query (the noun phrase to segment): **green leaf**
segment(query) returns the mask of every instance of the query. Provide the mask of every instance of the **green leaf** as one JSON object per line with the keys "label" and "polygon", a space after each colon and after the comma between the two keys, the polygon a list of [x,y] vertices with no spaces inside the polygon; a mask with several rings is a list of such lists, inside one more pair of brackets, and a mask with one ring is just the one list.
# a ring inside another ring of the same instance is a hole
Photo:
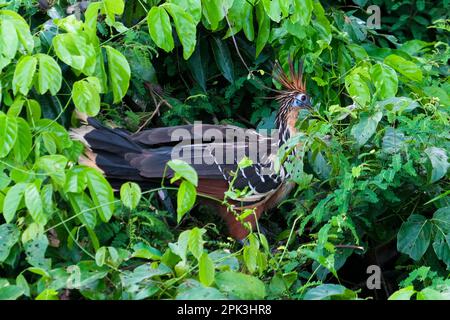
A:
{"label": "green leaf", "polygon": [[22,296],[24,292],[22,288],[18,286],[14,285],[8,285],[4,287],[1,287],[0,290],[0,300],[15,300]]}
{"label": "green leaf", "polygon": [[425,217],[421,215],[414,214],[409,217],[407,221],[403,223],[397,235],[397,247],[399,251],[408,255],[415,261],[419,260],[427,250],[430,243],[432,225],[429,222]]}
{"label": "green leaf", "polygon": [[51,177],[54,182],[60,186],[64,186],[66,179],[65,172],[65,168],[68,162],[68,159],[62,155],[46,155],[48,156],[43,156],[37,159],[34,166],[36,170],[41,170]]}
{"label": "green leaf", "polygon": [[196,42],[196,26],[194,20],[190,14],[186,12],[180,7],[174,4],[170,3],[165,3],[163,6],[169,13],[174,21],[176,30],[180,40],[183,47],[183,56],[186,61],[192,54],[195,48]]}
{"label": "green leaf", "polygon": [[97,171],[93,169],[87,169],[86,172],[87,181],[90,194],[99,214],[100,217],[103,222],[108,222],[112,216],[114,211],[114,196],[113,191],[110,185],[104,177]]}
{"label": "green leaf", "polygon": [[167,165],[177,174],[185,179],[191,183],[195,186],[198,186],[198,177],[196,172],[189,164],[182,160],[176,159],[167,162]]}
{"label": "green leaf", "polygon": [[391,295],[388,299],[389,300],[410,300],[410,299],[416,292],[413,286],[409,286],[398,290]]}
{"label": "green leaf", "polygon": [[115,15],[122,15],[124,11],[124,7],[125,5],[123,0],[103,0],[103,11],[106,13],[107,19],[108,24],[112,25],[115,21]]}
{"label": "green leaf", "polygon": [[223,76],[231,83],[235,82],[234,73],[234,67],[230,52],[228,47],[224,41],[217,37],[213,36],[211,41],[212,49],[215,59],[217,65]]}
{"label": "green leaf", "polygon": [[444,294],[437,290],[430,288],[424,288],[424,289],[417,293],[417,300],[449,300],[450,295],[448,290],[447,289],[446,294]]}
{"label": "green leaf", "polygon": [[156,7],[152,7],[147,16],[147,22],[149,30],[150,35],[152,39],[158,47],[162,48],[164,51],[168,52],[172,51],[174,47],[174,43],[172,35],[172,28],[169,17],[166,11],[163,7],[158,7],[154,6]]}
{"label": "green leaf", "polygon": [[388,56],[384,59],[384,63],[388,65],[407,78],[414,81],[422,81],[423,77],[422,71],[420,69],[416,64],[401,57],[397,55],[393,54]]}
{"label": "green leaf", "polygon": [[37,61],[36,57],[28,56],[22,56],[19,60],[15,69],[12,85],[13,89],[13,93],[16,95],[19,92],[23,94],[23,95],[27,95],[29,90],[30,90],[33,82],[33,78],[36,71]]}
{"label": "green leaf", "polygon": [[385,99],[393,97],[396,95],[398,88],[398,78],[396,72],[392,68],[388,66],[383,64],[378,63],[372,67],[370,71],[371,75],[371,78],[376,89],[379,94],[379,99]]}
{"label": "green leaf", "polygon": [[430,161],[431,166],[428,170],[428,179],[431,184],[439,180],[445,176],[450,166],[446,152],[444,149],[435,147],[429,147],[424,150]]}
{"label": "green leaf", "polygon": [[106,53],[108,61],[108,65],[110,89],[112,90],[114,98],[114,103],[118,103],[125,95],[128,89],[130,80],[130,67],[127,60],[120,52],[113,48],[109,46],[105,46]]}
{"label": "green leaf", "polygon": [[194,185],[190,182],[185,180],[180,185],[177,195],[177,222],[179,223],[185,214],[194,206],[196,199],[196,190]]}
{"label": "green leaf", "polygon": [[[19,46],[19,41],[14,24],[12,21],[4,19],[4,20],[0,19],[0,58],[2,55],[10,60],[12,60],[15,56]],[[1,71],[1,64],[0,69]]]}
{"label": "green leaf", "polygon": [[122,185],[120,189],[120,198],[124,205],[130,209],[133,209],[137,207],[141,198],[141,190],[138,184],[131,182],[127,182]]}
{"label": "green leaf", "polygon": [[107,247],[102,247],[98,249],[95,255],[95,261],[97,265],[101,267],[102,266],[104,265],[106,261]]}
{"label": "green leaf", "polygon": [[256,49],[255,56],[258,57],[261,52],[264,48],[269,38],[270,34],[270,19],[265,13],[263,5],[260,1],[256,7],[256,14],[258,25],[258,34],[256,40]]}
{"label": "green leaf", "polygon": [[343,299],[347,300],[356,298],[356,293],[348,289],[341,285],[331,284],[323,284],[318,286],[307,291],[303,298],[305,300],[324,300],[339,299]]}
{"label": "green leaf", "polygon": [[6,222],[9,223],[14,219],[15,215],[23,196],[25,190],[28,184],[20,182],[16,184],[9,189],[4,200],[3,209],[3,215]]}
{"label": "green leaf", "polygon": [[45,289],[34,299],[37,300],[59,300],[57,291],[53,289]]}
{"label": "green leaf", "polygon": [[252,276],[240,273],[230,271],[226,271],[216,275],[215,282],[220,291],[227,293],[232,298],[236,298],[246,300],[258,300],[262,299],[266,296],[266,292],[264,283],[260,280]]}
{"label": "green leaf", "polygon": [[92,201],[87,194],[83,193],[79,194],[69,194],[68,197],[71,204],[76,214],[78,219],[80,220],[82,224],[86,225],[88,227],[88,231],[94,229],[97,223],[96,211],[93,209],[95,206]]}
{"label": "green leaf", "polygon": [[382,117],[382,112],[378,112],[371,116],[366,113],[361,114],[360,120],[357,124],[352,127],[351,132],[352,135],[356,140],[359,146],[363,146],[372,136],[376,131],[376,129]]}
{"label": "green leaf", "polygon": [[215,275],[215,271],[214,264],[212,260],[206,252],[204,252],[201,256],[199,260],[199,278],[200,282],[206,286],[210,286],[214,281]]}
{"label": "green leaf", "polygon": [[38,189],[34,183],[29,183],[25,190],[24,194],[25,202],[27,208],[31,216],[36,223],[40,225],[46,225],[47,219],[44,214],[42,200]]}
{"label": "green leaf", "polygon": [[207,1],[202,1],[203,9],[203,14],[204,16],[211,26],[211,30],[215,30],[219,27],[219,22],[223,19],[234,2],[231,0],[209,0]]}
{"label": "green leaf", "polygon": [[195,227],[196,228],[193,228],[189,234],[188,246],[189,250],[194,256],[198,260],[199,260],[203,252],[203,245],[204,241],[202,237],[206,230]]}
{"label": "green leaf", "polygon": [[10,251],[13,247],[18,241],[19,240],[20,232],[16,225],[12,224],[3,224],[1,225],[0,226],[0,263],[3,263],[8,257],[10,253]]}
{"label": "green leaf", "polygon": [[18,133],[15,145],[13,150],[16,161],[20,162],[24,162],[28,157],[32,149],[32,137],[31,130],[27,122],[22,118],[16,118],[17,122],[17,129]]}
{"label": "green leaf", "polygon": [[176,297],[177,300],[222,300],[226,299],[225,295],[224,295],[219,291],[215,288],[209,287],[205,287],[193,279],[188,279],[178,287],[178,293]]}
{"label": "green leaf", "polygon": [[88,76],[93,75],[96,67],[97,55],[96,51],[93,45],[88,42],[87,35],[72,33],[57,34],[53,39],[52,42],[54,50],[59,59],[76,70],[81,72]]}
{"label": "green leaf", "polygon": [[[73,84],[72,96],[75,106],[80,112],[85,113],[89,116],[93,117],[97,115],[100,110],[100,92],[99,85],[95,84],[95,82],[85,79],[77,81]],[[91,77],[92,78],[98,80],[97,78]]]}
{"label": "green leaf", "polygon": [[369,101],[371,97],[369,88],[361,73],[361,69],[359,68],[353,70],[350,74],[345,77],[345,84],[347,91],[354,101],[358,103],[361,106],[366,106]]}
{"label": "green leaf", "polygon": [[[278,23],[281,19],[282,17],[282,13],[281,2],[286,0],[262,0],[263,5],[265,11],[270,18],[272,20]],[[303,11],[306,8],[302,8]]]}
{"label": "green leaf", "polygon": [[[30,55],[33,50],[34,46],[34,41],[30,31],[30,28],[24,18],[17,13],[13,11],[7,10],[0,10],[0,20],[7,20],[13,24],[20,43],[23,47]],[[7,44],[10,45],[10,43]]]}
{"label": "green leaf", "polygon": [[24,248],[25,246],[26,259],[30,265],[37,268],[41,268],[48,271],[51,267],[51,260],[44,257],[49,243],[47,238],[44,234],[40,234],[34,239],[24,244]]}
{"label": "green leaf", "polygon": [[291,21],[294,23],[299,23],[301,26],[305,26],[309,25],[311,19],[314,6],[313,4],[313,0],[294,0],[293,2],[294,12],[291,16]]}
{"label": "green leaf", "polygon": [[6,157],[12,149],[17,139],[18,133],[18,129],[17,118],[5,115],[4,113],[0,111],[0,158]]}
{"label": "green leaf", "polygon": [[179,6],[188,12],[193,18],[196,24],[200,22],[202,17],[202,5],[201,0],[169,0],[166,2],[169,2],[175,4]]}
{"label": "green leaf", "polygon": [[48,91],[54,96],[60,90],[62,81],[62,75],[61,70],[59,66],[55,60],[51,57],[45,54],[38,54],[34,56],[37,58],[38,62],[37,87],[37,90],[41,95]]}

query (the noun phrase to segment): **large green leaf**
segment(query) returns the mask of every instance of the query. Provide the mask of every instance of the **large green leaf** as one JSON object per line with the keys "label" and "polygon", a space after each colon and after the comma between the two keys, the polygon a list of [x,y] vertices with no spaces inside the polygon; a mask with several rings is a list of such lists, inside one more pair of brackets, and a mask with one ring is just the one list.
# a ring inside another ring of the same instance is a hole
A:
{"label": "large green leaf", "polygon": [[125,95],[128,89],[131,75],[130,71],[130,67],[127,60],[120,52],[113,48],[109,46],[105,46],[106,53],[108,61],[108,72],[110,88],[112,90],[114,98],[114,103],[118,103]]}
{"label": "large green leaf", "polygon": [[304,296],[304,300],[322,300],[341,299],[345,299],[347,300],[356,298],[356,293],[348,289],[341,285],[331,284],[323,284],[308,290]]}
{"label": "large green leaf", "polygon": [[48,156],[43,156],[37,159],[34,166],[38,170],[42,170],[46,174],[50,176],[54,182],[61,186],[64,186],[66,181],[65,168],[68,162],[68,160],[65,156],[61,155],[46,155]]}
{"label": "large green leaf", "polygon": [[184,215],[194,206],[196,198],[196,190],[194,185],[190,181],[184,180],[180,185],[177,195],[177,222],[180,222]]}
{"label": "large green leaf", "polygon": [[37,89],[40,94],[43,94],[48,91],[54,96],[60,90],[62,81],[62,75],[61,70],[59,66],[55,60],[51,57],[45,54],[39,54],[35,55],[38,61],[37,88]]}
{"label": "large green leaf", "polygon": [[430,167],[428,171],[429,183],[433,183],[439,180],[445,176],[450,166],[446,152],[444,149],[435,147],[428,147],[425,151],[425,153],[428,157],[430,161]]}
{"label": "large green leaf", "polygon": [[281,20],[282,16],[282,4],[283,0],[262,0],[262,1],[265,11],[270,18],[274,21],[278,23]]}
{"label": "large green leaf", "polygon": [[12,149],[17,139],[18,133],[18,129],[17,118],[5,115],[4,113],[0,111],[0,158],[6,157]]}
{"label": "large green leaf", "polygon": [[16,184],[9,189],[4,200],[3,207],[3,215],[6,222],[9,223],[14,219],[16,212],[23,197],[24,192],[28,184],[20,182]]}
{"label": "large green leaf", "polygon": [[245,300],[262,299],[266,296],[266,292],[264,283],[260,280],[252,276],[236,272],[229,271],[225,271],[216,275],[215,282],[220,291],[227,293],[231,298],[236,298]]}
{"label": "large green leaf", "polygon": [[364,107],[370,101],[371,97],[369,88],[365,79],[361,67],[353,70],[350,74],[345,77],[345,84],[347,91],[354,101],[358,103],[359,105]]}
{"label": "large green leaf", "polygon": [[87,34],[85,35],[73,33],[65,33],[63,34],[59,34],[54,37],[52,41],[55,52],[59,59],[60,59],[65,63],[75,69],[89,76],[95,72],[97,57],[96,58],[97,53],[93,45],[87,39]]}
{"label": "large green leaf", "polygon": [[195,186],[199,185],[198,184],[198,176],[195,170],[189,164],[182,160],[176,159],[167,162],[167,164],[178,176],[182,177],[191,183]]}
{"label": "large green leaf", "polygon": [[359,146],[363,146],[372,136],[375,132],[379,122],[382,117],[382,112],[378,112],[373,115],[369,116],[368,114],[364,113],[361,114],[360,120],[357,124],[352,127],[351,132],[352,135],[356,140]]}
{"label": "large green leaf", "polygon": [[234,2],[231,0],[203,0],[202,2],[203,14],[210,25],[212,30],[216,30],[219,26],[219,22],[223,19]]}
{"label": "large green leaf", "polygon": [[408,255],[416,261],[420,259],[429,247],[431,235],[432,225],[423,215],[414,214],[409,217],[407,221],[403,223],[397,235],[397,247],[399,251]]}
{"label": "large green leaf", "polygon": [[19,239],[20,233],[16,225],[12,224],[3,224],[1,225],[0,226],[0,263],[3,263],[8,257],[13,246],[17,243]]}
{"label": "large green leaf", "polygon": [[16,285],[8,285],[4,287],[0,287],[0,300],[15,300],[21,296],[22,296],[24,292],[23,289]]}
{"label": "large green leaf", "polygon": [[214,281],[215,275],[215,271],[214,264],[212,260],[206,252],[204,252],[201,256],[199,260],[199,278],[200,282],[206,286],[210,286]]}
{"label": "large green leaf", "polygon": [[34,56],[22,56],[19,60],[16,67],[14,74],[12,85],[14,94],[21,93],[24,95],[27,95],[32,85],[35,72],[36,72],[37,60]]}
{"label": "large green leaf", "polygon": [[120,196],[121,200],[125,206],[131,209],[134,209],[138,205],[141,198],[141,190],[138,184],[131,182],[127,182],[122,185],[120,189]]}
{"label": "large green leaf", "polygon": [[27,122],[22,118],[17,118],[17,130],[19,134],[17,136],[16,142],[13,149],[14,154],[15,158],[18,162],[22,162],[26,160],[32,149],[32,137],[31,130]]}
{"label": "large green leaf", "polygon": [[[22,16],[15,12],[10,10],[0,10],[0,20],[7,20],[13,24],[20,43],[25,50],[30,54],[32,53],[34,46],[34,42],[32,34],[31,36],[30,28],[25,20]],[[8,45],[12,45],[9,42]]]}
{"label": "large green leaf", "polygon": [[375,87],[378,93],[380,99],[385,99],[393,97],[396,95],[398,88],[398,80],[396,72],[390,67],[386,65],[378,63],[373,66],[370,71],[372,80]]}
{"label": "large green leaf", "polygon": [[41,195],[38,189],[34,183],[29,183],[26,188],[24,192],[25,203],[28,210],[31,216],[36,223],[40,225],[46,225],[47,219],[44,213]]}
{"label": "large green leaf", "polygon": [[162,6],[168,11],[172,18],[175,24],[176,31],[183,47],[183,56],[186,61],[192,54],[195,48],[196,44],[196,25],[191,15],[183,10],[182,8],[174,4],[170,3],[166,3]]}
{"label": "large green leaf", "polygon": [[93,169],[87,169],[86,174],[87,178],[87,182],[91,197],[96,207],[100,217],[103,222],[108,222],[112,216],[114,211],[114,196],[113,191],[111,187],[105,178],[97,171]]}
{"label": "large green leaf", "polygon": [[295,23],[299,23],[301,26],[305,26],[309,24],[311,19],[314,6],[313,4],[313,0],[294,0],[293,2],[294,10],[294,14],[291,15],[291,21]]}
{"label": "large green leaf", "polygon": [[189,235],[188,246],[189,250],[194,256],[198,261],[203,253],[203,245],[204,241],[202,237],[206,230],[195,227],[190,231]]}
{"label": "large green leaf", "polygon": [[423,77],[422,71],[420,69],[416,64],[401,57],[397,55],[393,54],[388,56],[384,59],[384,63],[390,66],[398,72],[409,79],[415,81],[422,81]]}
{"label": "large green leaf", "polygon": [[[4,19],[4,20],[0,19],[0,56],[4,55],[3,56],[8,59],[8,61],[12,60],[15,56],[19,46],[19,41],[14,24],[12,21]],[[2,66],[0,64],[0,71]]]}
{"label": "large green leaf", "polygon": [[168,0],[167,2],[173,3],[179,6],[188,12],[193,18],[196,24],[200,22],[202,17],[202,7],[201,0]]}
{"label": "large green leaf", "polygon": [[[72,96],[75,106],[80,112],[85,113],[89,116],[93,117],[97,115],[100,110],[100,84],[97,78],[93,77],[90,77],[85,79],[77,81],[73,84]],[[89,81],[89,79],[96,79],[96,81],[93,80]]]}
{"label": "large green leaf", "polygon": [[45,254],[48,247],[49,242],[46,235],[40,234],[34,239],[26,243],[25,243],[24,247],[26,255],[26,259],[30,265],[37,268],[41,268],[48,271],[51,267],[51,259],[45,258]]}
{"label": "large green leaf", "polygon": [[172,33],[172,27],[170,21],[169,16],[164,8],[155,6],[156,7],[152,7],[147,16],[147,22],[150,34],[152,39],[157,46],[168,52],[172,51],[174,47],[174,43]]}

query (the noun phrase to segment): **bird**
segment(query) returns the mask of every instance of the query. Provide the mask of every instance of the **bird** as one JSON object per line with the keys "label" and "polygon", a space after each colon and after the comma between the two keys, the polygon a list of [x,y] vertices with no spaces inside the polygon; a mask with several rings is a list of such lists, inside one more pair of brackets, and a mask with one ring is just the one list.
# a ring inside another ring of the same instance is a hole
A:
{"label": "bird", "polygon": [[[194,124],[146,129],[134,134],[121,128],[110,128],[94,118],[78,113],[82,126],[70,129],[71,138],[81,142],[85,145],[84,153],[80,156],[79,163],[94,168],[102,173],[113,187],[119,188],[121,184],[130,181],[137,183],[144,188],[150,188],[165,178],[171,178],[175,173],[166,165],[175,156],[191,165],[198,174],[197,192],[203,202],[214,207],[227,226],[229,236],[242,242],[257,225],[258,220],[264,212],[276,207],[295,187],[284,164],[277,165],[277,152],[292,137],[298,134],[296,123],[301,109],[312,110],[311,101],[303,76],[303,63],[299,62],[296,69],[293,61],[289,59],[289,71],[285,72],[280,63],[276,61],[273,66],[273,78],[282,86],[281,90],[272,89],[276,92],[275,98],[279,105],[275,122],[275,134],[263,134],[255,130],[230,125]],[[294,146],[291,152],[295,154],[298,146]],[[245,159],[251,159],[245,165],[241,165]],[[250,213],[243,217],[239,217],[244,212]]]}

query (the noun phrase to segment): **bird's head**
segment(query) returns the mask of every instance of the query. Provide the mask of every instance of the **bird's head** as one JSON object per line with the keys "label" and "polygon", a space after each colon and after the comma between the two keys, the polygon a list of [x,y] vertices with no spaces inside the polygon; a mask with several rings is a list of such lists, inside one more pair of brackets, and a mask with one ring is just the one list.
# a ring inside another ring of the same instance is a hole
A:
{"label": "bird's head", "polygon": [[293,61],[289,58],[289,74],[286,73],[277,60],[274,66],[274,79],[280,83],[283,87],[283,90],[279,91],[276,98],[280,103],[281,108],[287,111],[305,109],[312,109],[311,104],[310,97],[306,89],[306,84],[303,78],[303,71],[302,73],[303,66],[302,62],[297,63],[299,68],[295,69]]}

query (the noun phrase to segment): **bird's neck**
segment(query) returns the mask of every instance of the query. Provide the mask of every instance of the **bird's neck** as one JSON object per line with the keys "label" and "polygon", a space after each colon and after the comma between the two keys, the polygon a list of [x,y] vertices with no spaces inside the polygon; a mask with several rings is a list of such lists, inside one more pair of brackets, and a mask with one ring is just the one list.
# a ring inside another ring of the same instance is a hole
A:
{"label": "bird's neck", "polygon": [[298,108],[285,107],[281,107],[277,115],[275,123],[277,128],[279,132],[279,146],[283,145],[289,138],[295,135],[298,131],[295,126],[296,122],[298,118],[299,110]]}

